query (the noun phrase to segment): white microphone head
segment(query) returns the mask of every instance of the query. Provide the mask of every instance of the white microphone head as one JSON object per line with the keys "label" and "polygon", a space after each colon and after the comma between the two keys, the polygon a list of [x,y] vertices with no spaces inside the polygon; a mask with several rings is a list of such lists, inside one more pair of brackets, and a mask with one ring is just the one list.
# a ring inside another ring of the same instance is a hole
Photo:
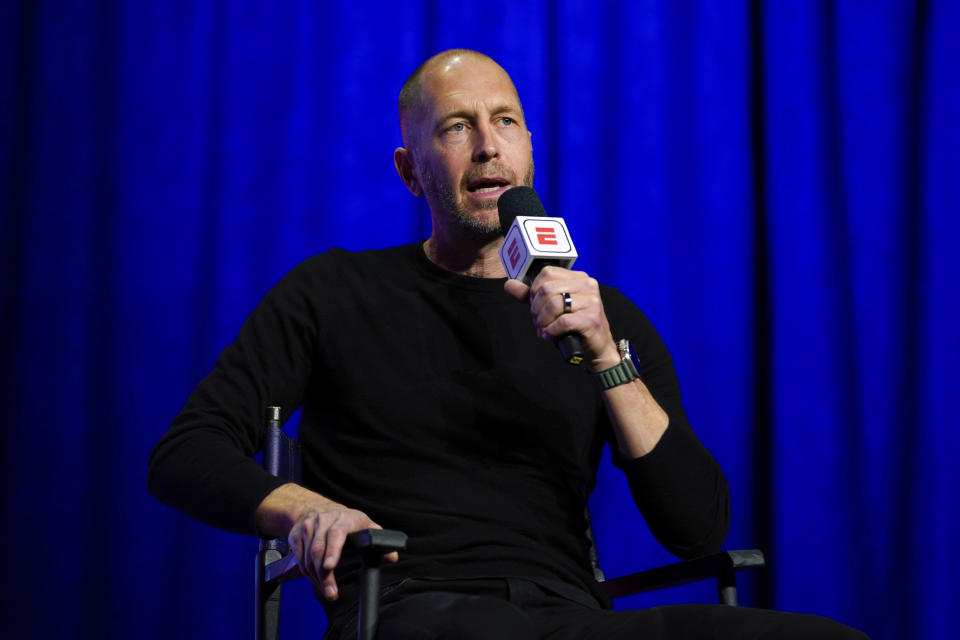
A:
{"label": "white microphone head", "polygon": [[517,216],[507,232],[504,241],[499,250],[500,257],[508,277],[523,280],[529,284],[543,266],[552,265],[568,268],[572,266],[578,256],[565,223],[561,218],[538,216]]}

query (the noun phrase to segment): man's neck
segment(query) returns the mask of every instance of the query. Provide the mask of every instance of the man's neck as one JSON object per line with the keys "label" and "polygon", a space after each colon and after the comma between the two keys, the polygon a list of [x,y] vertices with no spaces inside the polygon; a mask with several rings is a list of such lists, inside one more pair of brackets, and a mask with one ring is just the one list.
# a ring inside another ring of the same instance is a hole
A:
{"label": "man's neck", "polygon": [[506,275],[498,253],[499,248],[503,241],[502,235],[493,239],[469,238],[459,238],[455,239],[434,232],[424,244],[424,249],[427,256],[434,264],[446,270],[463,275],[480,278],[502,278]]}

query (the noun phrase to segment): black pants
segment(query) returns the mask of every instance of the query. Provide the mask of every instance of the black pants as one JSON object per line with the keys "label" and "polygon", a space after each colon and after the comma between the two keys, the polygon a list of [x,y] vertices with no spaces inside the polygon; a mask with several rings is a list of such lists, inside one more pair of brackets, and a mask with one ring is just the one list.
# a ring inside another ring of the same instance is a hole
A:
{"label": "black pants", "polygon": [[[530,640],[539,639],[562,640],[602,639],[659,640],[704,639],[715,640],[849,640],[867,640],[865,634],[823,617],[720,605],[672,605],[636,611],[614,611],[589,607],[556,594],[528,580],[507,578],[451,581],[408,580],[386,596],[381,604],[378,639],[383,640]],[[347,620],[341,627],[331,626],[328,637],[346,640],[356,637],[356,620]]]}

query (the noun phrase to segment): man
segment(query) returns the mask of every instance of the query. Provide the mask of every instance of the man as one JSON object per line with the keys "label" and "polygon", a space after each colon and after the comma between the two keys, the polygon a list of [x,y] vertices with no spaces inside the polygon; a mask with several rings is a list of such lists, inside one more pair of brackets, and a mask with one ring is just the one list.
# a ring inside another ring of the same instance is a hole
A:
{"label": "man", "polygon": [[[354,633],[356,568],[339,563],[345,538],[352,531],[383,525],[409,533],[409,550],[385,568],[380,637],[403,638],[672,637],[730,632],[753,638],[779,625],[807,637],[843,637],[847,630],[818,618],[709,606],[614,613],[590,574],[583,513],[603,444],[608,442],[654,535],[677,556],[690,557],[719,549],[728,528],[728,489],[721,470],[687,425],[669,355],[650,323],[628,300],[580,272],[546,267],[530,286],[506,278],[496,250],[502,243],[497,198],[512,186],[533,184],[532,146],[519,98],[507,73],[489,57],[467,49],[438,53],[415,71],[400,93],[402,147],[395,151],[396,170],[412,195],[427,198],[433,229],[426,243],[360,253],[332,251],[305,261],[279,283],[253,313],[156,448],[151,461],[150,489],[157,497],[215,526],[288,538],[304,574],[312,580],[329,613],[331,638]],[[261,446],[263,409],[278,403],[286,414],[303,404],[299,438],[304,446],[305,486],[280,483],[248,458]],[[564,365],[551,343],[568,331],[581,335],[585,358],[582,369]],[[616,339],[629,338],[640,360],[642,377],[625,374],[612,383],[598,374],[625,365]]]}

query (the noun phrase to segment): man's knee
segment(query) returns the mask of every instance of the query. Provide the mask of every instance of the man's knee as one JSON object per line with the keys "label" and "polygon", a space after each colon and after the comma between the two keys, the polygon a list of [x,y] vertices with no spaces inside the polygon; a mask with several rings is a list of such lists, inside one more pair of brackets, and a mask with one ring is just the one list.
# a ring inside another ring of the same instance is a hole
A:
{"label": "man's knee", "polygon": [[759,640],[807,640],[811,638],[826,640],[870,640],[862,632],[822,616],[742,607],[725,607],[718,604],[713,611],[717,623],[714,628],[736,630],[739,635],[734,636]]}
{"label": "man's knee", "polygon": [[777,634],[770,634],[769,638],[797,638],[795,639],[821,638],[825,640],[870,640],[866,634],[858,630],[825,617],[807,614],[783,614],[790,618],[781,624],[781,628]]}

